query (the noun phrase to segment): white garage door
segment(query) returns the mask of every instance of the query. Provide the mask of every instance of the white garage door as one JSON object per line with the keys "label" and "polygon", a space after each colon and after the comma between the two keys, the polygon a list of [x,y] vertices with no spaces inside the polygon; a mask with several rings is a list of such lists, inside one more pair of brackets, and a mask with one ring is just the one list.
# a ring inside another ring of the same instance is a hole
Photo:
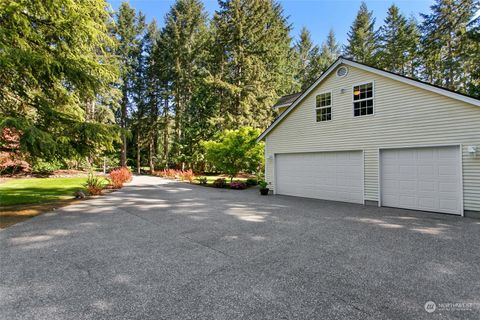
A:
{"label": "white garage door", "polygon": [[312,153],[290,154],[279,154],[275,156],[276,162],[275,172],[276,178],[276,193],[279,194],[346,202],[363,203],[363,154],[360,150],[351,152],[334,152]]}
{"label": "white garage door", "polygon": [[431,148],[415,148],[388,150],[382,150],[380,158],[381,164],[381,205],[386,206],[456,214],[461,214],[461,205],[462,201],[461,190],[461,162],[459,147],[433,147]]}

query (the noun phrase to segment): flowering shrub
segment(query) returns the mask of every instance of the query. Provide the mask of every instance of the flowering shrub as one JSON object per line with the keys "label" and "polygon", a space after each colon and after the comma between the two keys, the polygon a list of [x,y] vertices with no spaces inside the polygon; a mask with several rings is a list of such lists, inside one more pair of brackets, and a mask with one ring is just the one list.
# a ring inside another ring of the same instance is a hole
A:
{"label": "flowering shrub", "polygon": [[179,175],[178,171],[174,169],[164,169],[159,172],[158,175],[165,178],[174,179]]}
{"label": "flowering shrub", "polygon": [[240,181],[234,181],[230,183],[230,188],[233,189],[242,190],[247,188],[247,184]]}
{"label": "flowering shrub", "polygon": [[226,180],[223,178],[219,178],[217,179],[213,182],[213,186],[217,188],[225,188],[227,185]]}
{"label": "flowering shrub", "polygon": [[85,184],[88,194],[93,195],[100,195],[102,192],[104,186],[103,179],[100,177],[96,176],[92,173],[90,173]]}
{"label": "flowering shrub", "polygon": [[190,182],[191,184],[194,181],[195,177],[195,176],[192,170],[190,169],[191,170],[179,171],[179,175],[181,179],[181,180]]}
{"label": "flowering shrub", "polygon": [[194,181],[195,177],[195,176],[192,170],[181,170],[169,169],[165,169],[155,173],[158,175],[165,178],[172,179],[179,179],[183,181],[189,181],[190,183]]}
{"label": "flowering shrub", "polygon": [[109,173],[109,177],[113,188],[119,188],[123,187],[123,184],[132,180],[132,175],[128,168],[124,167],[122,167],[117,169],[113,170]]}

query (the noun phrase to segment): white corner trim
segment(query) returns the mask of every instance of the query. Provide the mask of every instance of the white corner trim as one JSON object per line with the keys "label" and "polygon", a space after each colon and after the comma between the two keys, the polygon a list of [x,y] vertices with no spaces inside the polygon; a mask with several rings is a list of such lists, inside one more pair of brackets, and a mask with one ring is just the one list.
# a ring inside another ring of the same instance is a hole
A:
{"label": "white corner trim", "polygon": [[460,94],[425,83],[411,79],[385,71],[381,70],[359,63],[340,57],[326,71],[298,98],[258,137],[256,141],[258,142],[264,139],[267,134],[280,122],[307,96],[334,70],[335,70],[338,65],[343,64],[354,67],[376,74],[404,83],[429,91],[454,99],[468,103],[480,107],[480,99],[477,99]]}

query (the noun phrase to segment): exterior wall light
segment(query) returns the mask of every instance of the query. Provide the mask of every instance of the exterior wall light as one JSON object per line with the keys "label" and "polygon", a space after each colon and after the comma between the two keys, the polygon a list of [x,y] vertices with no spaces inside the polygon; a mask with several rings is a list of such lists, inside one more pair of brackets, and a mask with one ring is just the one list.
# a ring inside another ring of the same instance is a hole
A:
{"label": "exterior wall light", "polygon": [[477,150],[477,146],[467,146],[467,149],[468,153],[474,157],[476,157]]}

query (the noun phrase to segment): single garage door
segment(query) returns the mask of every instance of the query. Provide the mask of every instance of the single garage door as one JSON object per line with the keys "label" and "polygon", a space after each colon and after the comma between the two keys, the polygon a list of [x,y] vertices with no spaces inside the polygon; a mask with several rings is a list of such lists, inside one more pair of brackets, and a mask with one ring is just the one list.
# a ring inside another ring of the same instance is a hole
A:
{"label": "single garage door", "polygon": [[461,214],[462,206],[461,160],[459,147],[433,147],[429,148],[415,148],[384,150],[380,151],[381,173],[381,204],[385,206],[457,214]]}
{"label": "single garage door", "polygon": [[276,183],[276,193],[279,194],[346,202],[363,203],[363,155],[362,151],[350,151],[348,152],[333,152],[311,153],[285,154],[277,154],[275,157],[276,165],[275,169]]}

